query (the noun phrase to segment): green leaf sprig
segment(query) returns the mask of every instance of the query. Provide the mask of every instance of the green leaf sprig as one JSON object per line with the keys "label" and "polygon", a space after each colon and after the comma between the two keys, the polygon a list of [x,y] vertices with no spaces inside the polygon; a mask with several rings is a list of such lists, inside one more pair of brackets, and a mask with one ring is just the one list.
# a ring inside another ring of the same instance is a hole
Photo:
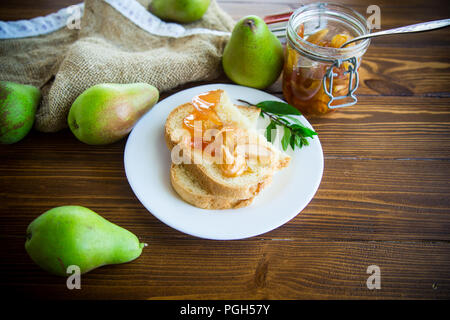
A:
{"label": "green leaf sprig", "polygon": [[261,109],[261,116],[263,117],[267,116],[270,120],[269,124],[266,128],[265,135],[268,141],[273,142],[275,138],[273,134],[273,129],[276,129],[278,125],[283,127],[283,136],[281,140],[281,144],[284,151],[286,151],[290,145],[293,151],[296,147],[301,148],[310,144],[307,138],[313,138],[317,133],[309,128],[304,126],[295,116],[301,115],[301,113],[295,108],[289,104],[277,101],[264,101],[257,104],[252,104],[244,100],[239,99],[239,101],[243,102],[249,105],[255,106]]}

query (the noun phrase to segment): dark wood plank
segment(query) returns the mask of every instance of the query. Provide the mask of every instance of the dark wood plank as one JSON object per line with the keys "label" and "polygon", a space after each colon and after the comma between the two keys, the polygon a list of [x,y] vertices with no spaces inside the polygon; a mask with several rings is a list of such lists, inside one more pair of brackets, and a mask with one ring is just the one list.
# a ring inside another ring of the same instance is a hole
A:
{"label": "dark wood plank", "polygon": [[[319,191],[311,203],[300,215],[284,226],[257,238],[264,239],[293,239],[316,238],[339,240],[425,240],[450,240],[449,192],[450,160],[390,159],[390,154],[384,155],[387,159],[365,159],[331,155],[327,154],[328,145],[324,143],[325,157],[324,175]],[[0,233],[22,238],[27,225],[36,216],[52,207],[68,204],[79,204],[89,207],[111,220],[142,235],[150,235],[155,238],[178,237],[184,239],[189,237],[171,229],[149,214],[137,200],[128,184],[123,168],[123,150],[125,141],[103,147],[87,146],[77,141],[68,130],[57,134],[47,134],[35,133],[18,144],[0,149],[5,161],[0,162],[0,191],[4,212],[0,217]],[[51,141],[44,143],[50,135]],[[334,144],[330,140],[330,149]]]}
{"label": "dark wood plank", "polygon": [[450,61],[447,48],[431,48],[423,47],[411,49],[411,48],[382,47],[374,45],[370,47],[364,56],[359,73],[361,82],[357,91],[358,95],[414,96],[415,95],[433,97],[447,97],[450,90],[449,80],[450,68]]}
{"label": "dark wood plank", "polygon": [[410,97],[391,97],[359,96],[359,104],[337,111],[323,118],[310,118],[311,122],[318,132],[326,157],[345,157],[365,159],[450,159],[450,99],[445,99]]}
{"label": "dark wood plank", "polygon": [[[102,267],[81,277],[81,290],[67,290],[64,278],[52,277],[31,263],[22,249],[23,242],[10,243],[8,247],[0,246],[0,254],[11,258],[0,265],[1,274],[8,274],[7,284],[2,276],[1,287],[10,294],[28,297],[42,296],[43,291],[46,298],[105,299],[292,299],[322,299],[327,298],[340,299],[369,298],[448,298],[450,294],[450,245],[444,242],[426,243],[420,242],[313,241],[309,240],[295,241],[266,241],[250,240],[226,242],[192,239],[181,241],[174,239],[155,239],[143,237],[149,244],[140,258],[129,264]],[[367,268],[371,265],[379,265],[381,272],[381,290],[370,290],[366,288]]]}
{"label": "dark wood plank", "polygon": [[448,54],[448,46],[444,47],[430,47],[408,48],[387,47],[375,46],[375,43],[365,54],[359,73],[361,81],[358,91],[359,96],[360,95],[414,96],[413,95],[433,97],[449,97],[450,87],[450,57]]}
{"label": "dark wood plank", "polygon": [[324,175],[320,188],[314,199],[306,209],[286,226],[286,230],[274,231],[270,235],[274,237],[289,235],[330,239],[367,240],[408,240],[412,239],[433,240],[449,240],[450,220],[449,212],[450,202],[448,195],[450,191],[450,161],[394,161],[348,160],[326,159]]}
{"label": "dark wood plank", "polygon": [[26,19],[31,19],[40,16],[44,16],[55,12],[60,9],[82,2],[84,1],[79,0],[41,0],[37,1],[31,0],[20,0],[20,2],[15,0],[2,0],[2,3],[0,5],[0,20],[10,21]]}

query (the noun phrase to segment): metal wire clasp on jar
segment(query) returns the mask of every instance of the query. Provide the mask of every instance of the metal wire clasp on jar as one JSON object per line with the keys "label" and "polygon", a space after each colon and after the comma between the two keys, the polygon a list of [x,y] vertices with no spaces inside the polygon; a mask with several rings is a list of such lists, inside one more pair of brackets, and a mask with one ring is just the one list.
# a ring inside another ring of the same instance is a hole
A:
{"label": "metal wire clasp on jar", "polygon": [[299,109],[305,115],[321,115],[329,112],[334,109],[353,105],[358,101],[355,92],[359,83],[358,70],[361,62],[361,58],[370,44],[370,39],[363,40],[345,48],[339,48],[344,42],[354,37],[369,33],[364,17],[355,11],[344,6],[334,4],[319,3],[302,6],[291,15],[286,30],[286,36],[287,40],[285,52],[285,61],[283,73],[283,92],[287,102]]}

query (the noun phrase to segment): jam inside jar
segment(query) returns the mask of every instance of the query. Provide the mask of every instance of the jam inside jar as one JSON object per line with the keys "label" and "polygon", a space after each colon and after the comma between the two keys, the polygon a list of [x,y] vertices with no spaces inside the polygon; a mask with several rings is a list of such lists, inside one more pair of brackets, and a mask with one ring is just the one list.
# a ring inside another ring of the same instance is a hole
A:
{"label": "jam inside jar", "polygon": [[[353,104],[357,101],[353,94],[357,84],[357,74],[361,59],[370,43],[369,39],[350,44],[344,48],[339,48],[343,43],[355,37],[369,33],[364,17],[351,9],[340,5],[321,3],[302,6],[296,10],[290,18],[287,28],[287,41],[285,51],[285,61],[283,73],[283,94],[288,103],[300,110],[304,115],[320,115],[325,114],[339,107]],[[329,104],[331,96],[337,99]],[[353,103],[350,98],[354,99]]]}

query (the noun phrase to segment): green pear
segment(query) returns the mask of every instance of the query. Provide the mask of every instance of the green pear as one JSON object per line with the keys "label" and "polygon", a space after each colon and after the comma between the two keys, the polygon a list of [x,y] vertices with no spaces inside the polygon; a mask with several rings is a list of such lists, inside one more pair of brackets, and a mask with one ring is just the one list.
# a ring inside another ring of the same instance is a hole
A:
{"label": "green pear", "polygon": [[45,270],[56,275],[67,276],[67,266],[78,265],[82,274],[103,265],[126,263],[140,257],[143,248],[147,244],[141,243],[133,233],[110,222],[91,210],[81,206],[62,206],[48,210],[31,222],[27,229],[25,248],[32,260]]}
{"label": "green pear", "polygon": [[121,139],[129,133],[135,124],[159,99],[159,92],[154,86],[144,83],[133,83],[131,84],[98,84],[86,90],[75,100],[70,109],[68,116],[68,125],[75,136],[82,142],[93,145],[101,145],[113,143]]}
{"label": "green pear", "polygon": [[173,21],[183,23],[189,23],[201,19],[207,10],[210,4],[210,0],[152,0],[150,7],[150,11],[161,19],[169,21]]}
{"label": "green pear", "polygon": [[41,94],[38,88],[30,85],[25,85],[12,82],[0,81],[0,144],[11,144],[19,141],[27,135],[31,129],[33,125],[37,108],[41,98]]}
{"label": "green pear", "polygon": [[272,84],[278,79],[283,67],[283,49],[281,43],[269,29],[263,20],[256,16],[247,16],[238,21],[233,30],[231,37],[224,50],[222,61],[223,68],[227,76],[234,82],[238,84],[261,89],[265,88]]}

